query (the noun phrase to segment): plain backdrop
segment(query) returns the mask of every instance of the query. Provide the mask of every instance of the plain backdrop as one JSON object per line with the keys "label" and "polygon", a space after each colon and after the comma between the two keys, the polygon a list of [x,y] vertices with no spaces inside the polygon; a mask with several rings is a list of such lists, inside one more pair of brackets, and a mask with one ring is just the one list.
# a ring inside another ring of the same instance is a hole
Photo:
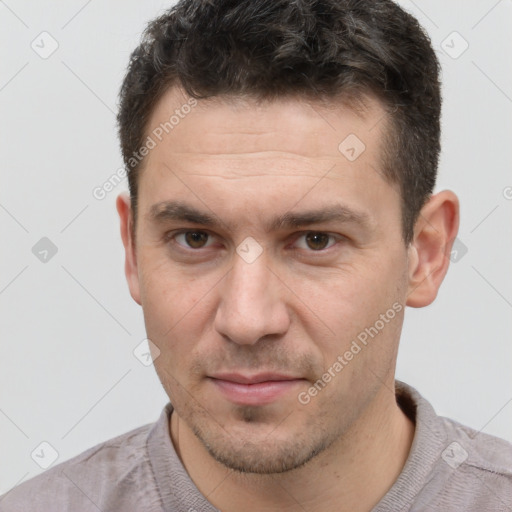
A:
{"label": "plain backdrop", "polygon": [[[46,462],[59,463],[100,442],[157,419],[167,400],[152,366],[146,366],[132,353],[145,338],[142,311],[129,295],[123,271],[124,257],[115,205],[116,195],[127,188],[123,181],[101,201],[93,197],[93,190],[109,179],[122,166],[115,125],[117,95],[131,51],[136,47],[146,22],[171,5],[167,2],[130,0],[46,2],[8,0],[0,3],[1,34],[0,55],[1,168],[0,211],[2,235],[0,287],[1,328],[0,387],[0,493],[39,473]],[[512,3],[508,0],[450,0],[404,1],[400,4],[417,16],[431,37],[443,68],[443,146],[437,190],[451,188],[461,200],[461,224],[456,255],[437,299],[432,306],[418,310],[407,308],[396,377],[416,387],[434,406],[436,411],[477,429],[512,441],[512,269],[512,149],[512,68],[509,61],[512,35]]]}

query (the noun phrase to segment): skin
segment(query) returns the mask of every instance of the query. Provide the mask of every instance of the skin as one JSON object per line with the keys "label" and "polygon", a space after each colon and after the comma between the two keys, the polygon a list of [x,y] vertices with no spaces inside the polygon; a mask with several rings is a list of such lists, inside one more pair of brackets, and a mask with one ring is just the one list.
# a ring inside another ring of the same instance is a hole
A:
{"label": "skin", "polygon": [[[139,183],[138,213],[135,225],[128,195],[122,194],[116,199],[126,256],[125,270],[132,298],[142,306],[148,336],[159,350],[153,364],[175,409],[170,420],[170,437],[191,479],[214,506],[224,511],[371,510],[391,487],[404,466],[414,435],[414,425],[397,406],[394,393],[395,366],[405,306],[422,307],[432,303],[449,265],[448,255],[459,225],[458,200],[450,190],[433,195],[421,211],[411,245],[405,246],[402,235],[398,187],[381,176],[380,145],[386,125],[385,111],[376,100],[367,97],[365,109],[352,110],[339,101],[330,105],[293,98],[267,102],[215,98],[201,101],[147,155]],[[249,376],[264,372],[276,372],[297,378],[279,396],[265,404],[240,404],[225,395],[212,377],[227,371]],[[366,219],[325,221],[303,226],[267,229],[274,217],[340,205]],[[151,216],[152,206],[177,199],[215,218],[219,224],[214,227],[182,220],[156,220]],[[359,334],[378,320],[395,304],[402,308],[338,373],[331,370],[338,357],[346,352]],[[150,129],[165,121],[189,99],[178,88],[172,88],[157,103],[149,123]],[[337,148],[348,134],[355,134],[367,147],[352,163]],[[256,240],[263,252],[250,264],[235,251],[248,236]],[[298,401],[330,368],[331,379],[306,405]]]}

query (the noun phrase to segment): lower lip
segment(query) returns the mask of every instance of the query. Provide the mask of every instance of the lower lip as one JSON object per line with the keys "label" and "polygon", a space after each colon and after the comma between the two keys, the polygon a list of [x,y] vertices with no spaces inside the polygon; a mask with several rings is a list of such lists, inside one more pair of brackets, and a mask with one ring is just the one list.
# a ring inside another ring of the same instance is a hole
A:
{"label": "lower lip", "polygon": [[259,383],[249,384],[245,384],[229,381],[217,379],[210,379],[212,383],[216,386],[225,397],[232,402],[239,405],[264,405],[272,402],[290,391],[303,381],[302,379],[287,380],[279,381],[267,381]]}

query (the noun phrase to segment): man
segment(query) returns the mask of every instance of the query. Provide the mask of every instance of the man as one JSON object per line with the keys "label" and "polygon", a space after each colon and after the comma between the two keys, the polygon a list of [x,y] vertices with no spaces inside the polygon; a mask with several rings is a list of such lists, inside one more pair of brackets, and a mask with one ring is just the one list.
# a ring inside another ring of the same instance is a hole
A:
{"label": "man", "polygon": [[119,120],[121,145],[129,176],[130,196],[120,195],[117,204],[126,256],[125,271],[132,297],[142,307],[155,368],[170,401],[157,422],[105,442],[15,488],[0,501],[1,510],[146,511],[301,511],[510,510],[512,506],[512,445],[439,416],[415,389],[394,380],[395,366],[405,307],[423,307],[433,302],[446,273],[459,219],[457,196],[446,190],[433,195],[439,151],[440,99],[437,58],[417,21],[390,1],[274,1],[242,2],[185,0],[152,23],[132,58],[121,92]]}

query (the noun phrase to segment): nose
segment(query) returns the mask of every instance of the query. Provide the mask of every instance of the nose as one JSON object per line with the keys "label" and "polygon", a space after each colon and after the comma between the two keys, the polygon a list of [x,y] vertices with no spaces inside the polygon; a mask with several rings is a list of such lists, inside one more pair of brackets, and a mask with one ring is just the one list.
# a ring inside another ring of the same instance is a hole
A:
{"label": "nose", "polygon": [[257,260],[249,264],[235,253],[233,267],[223,280],[219,290],[220,296],[220,302],[216,312],[214,325],[217,332],[232,342],[242,345],[255,345],[262,337],[281,336],[286,333],[290,325],[290,318],[284,299],[286,289],[268,265],[267,259],[264,252]]}

